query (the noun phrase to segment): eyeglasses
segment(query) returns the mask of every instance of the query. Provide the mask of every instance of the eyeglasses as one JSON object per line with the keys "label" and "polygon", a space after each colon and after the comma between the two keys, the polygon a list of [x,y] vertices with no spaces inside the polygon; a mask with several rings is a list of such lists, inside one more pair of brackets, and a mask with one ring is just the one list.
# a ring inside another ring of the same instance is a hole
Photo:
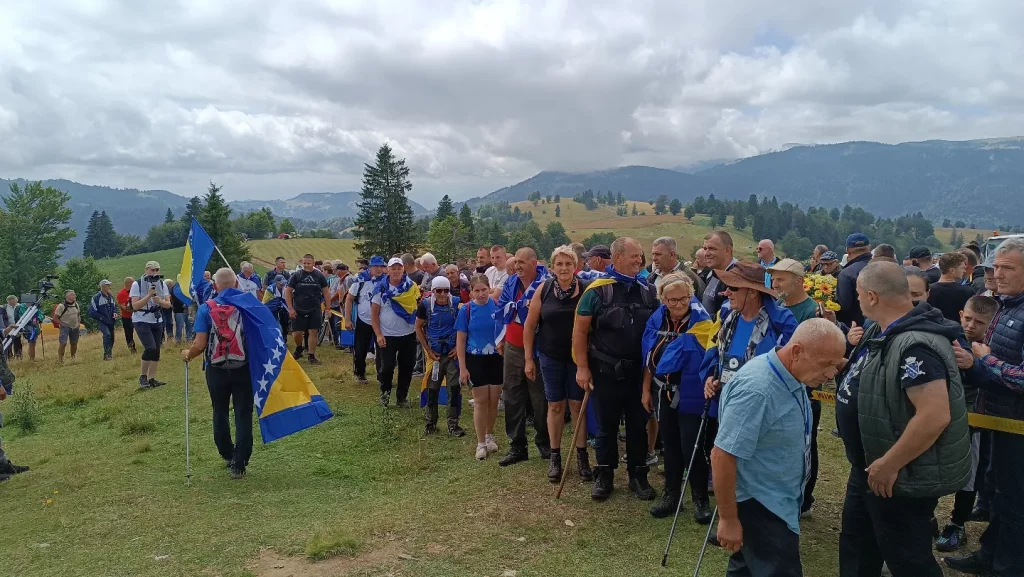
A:
{"label": "eyeglasses", "polygon": [[690,300],[689,296],[686,298],[668,298],[664,299],[665,303],[671,306],[677,306],[684,303],[688,303]]}
{"label": "eyeglasses", "polygon": [[433,292],[437,294],[447,294],[451,292],[449,289],[442,289],[438,288],[440,289],[433,289],[432,293]]}

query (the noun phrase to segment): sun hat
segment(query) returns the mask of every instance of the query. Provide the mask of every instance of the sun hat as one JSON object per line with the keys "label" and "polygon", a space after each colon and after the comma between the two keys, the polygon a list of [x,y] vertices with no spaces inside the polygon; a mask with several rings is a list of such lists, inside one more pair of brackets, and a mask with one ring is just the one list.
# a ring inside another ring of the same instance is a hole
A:
{"label": "sun hat", "polygon": [[386,266],[386,262],[384,261],[383,257],[377,255],[373,255],[369,261],[369,266]]}
{"label": "sun hat", "polygon": [[806,273],[803,265],[794,259],[786,258],[780,260],[766,269],[770,272],[786,272],[794,274],[802,278]]}
{"label": "sun hat", "polygon": [[150,269],[161,269],[160,265],[157,261],[153,261],[151,260],[146,263],[145,267],[147,270]]}
{"label": "sun hat", "polygon": [[729,270],[715,270],[715,274],[719,280],[728,287],[752,289],[769,295],[775,298],[776,294],[774,290],[765,286],[765,274],[766,270],[763,266],[753,263],[741,261],[737,261]]}

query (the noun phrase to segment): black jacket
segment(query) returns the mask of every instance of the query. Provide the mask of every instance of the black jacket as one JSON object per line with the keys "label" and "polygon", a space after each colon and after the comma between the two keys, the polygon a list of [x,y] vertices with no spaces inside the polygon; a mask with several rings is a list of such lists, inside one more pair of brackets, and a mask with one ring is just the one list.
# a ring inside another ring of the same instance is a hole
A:
{"label": "black jacket", "polygon": [[841,308],[837,313],[837,320],[849,326],[855,321],[859,326],[864,326],[864,317],[861,309],[856,290],[856,281],[862,269],[870,262],[872,255],[868,252],[849,261],[839,274],[837,285],[837,301]]}

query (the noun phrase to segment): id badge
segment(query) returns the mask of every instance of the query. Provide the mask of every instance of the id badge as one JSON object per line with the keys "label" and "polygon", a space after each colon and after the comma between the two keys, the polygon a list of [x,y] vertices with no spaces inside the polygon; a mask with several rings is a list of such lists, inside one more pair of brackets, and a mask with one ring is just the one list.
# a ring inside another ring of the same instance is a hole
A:
{"label": "id badge", "polygon": [[744,361],[740,358],[732,355],[726,355],[724,359],[720,379],[720,385],[724,386],[733,378],[743,364]]}

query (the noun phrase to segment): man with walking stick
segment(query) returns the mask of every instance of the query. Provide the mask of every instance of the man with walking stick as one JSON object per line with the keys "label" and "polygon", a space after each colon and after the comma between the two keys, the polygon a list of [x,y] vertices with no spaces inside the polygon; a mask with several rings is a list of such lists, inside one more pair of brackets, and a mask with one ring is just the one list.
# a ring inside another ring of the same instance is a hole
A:
{"label": "man with walking stick", "polygon": [[[213,406],[213,427],[215,444],[233,479],[240,479],[245,475],[253,444],[252,427],[254,400],[248,364],[245,354],[241,314],[236,307],[226,303],[226,299],[241,293],[235,287],[235,274],[231,268],[221,268],[213,275],[218,296],[199,305],[194,325],[195,337],[191,348],[181,351],[185,363],[205,353],[206,379]],[[228,417],[230,404],[234,405],[235,441],[233,445]]]}
{"label": "man with walking stick", "polygon": [[[719,410],[719,430],[711,456],[715,491],[719,514],[718,539],[723,547],[733,553],[727,569],[727,577],[798,577],[802,575],[799,551],[799,518],[803,490],[810,472],[810,447],[812,412],[804,387],[819,385],[834,377],[845,363],[845,337],[837,326],[824,319],[812,319],[800,324],[786,346],[749,360],[722,388]],[[707,399],[714,397],[716,388],[709,384],[704,392]]]}

